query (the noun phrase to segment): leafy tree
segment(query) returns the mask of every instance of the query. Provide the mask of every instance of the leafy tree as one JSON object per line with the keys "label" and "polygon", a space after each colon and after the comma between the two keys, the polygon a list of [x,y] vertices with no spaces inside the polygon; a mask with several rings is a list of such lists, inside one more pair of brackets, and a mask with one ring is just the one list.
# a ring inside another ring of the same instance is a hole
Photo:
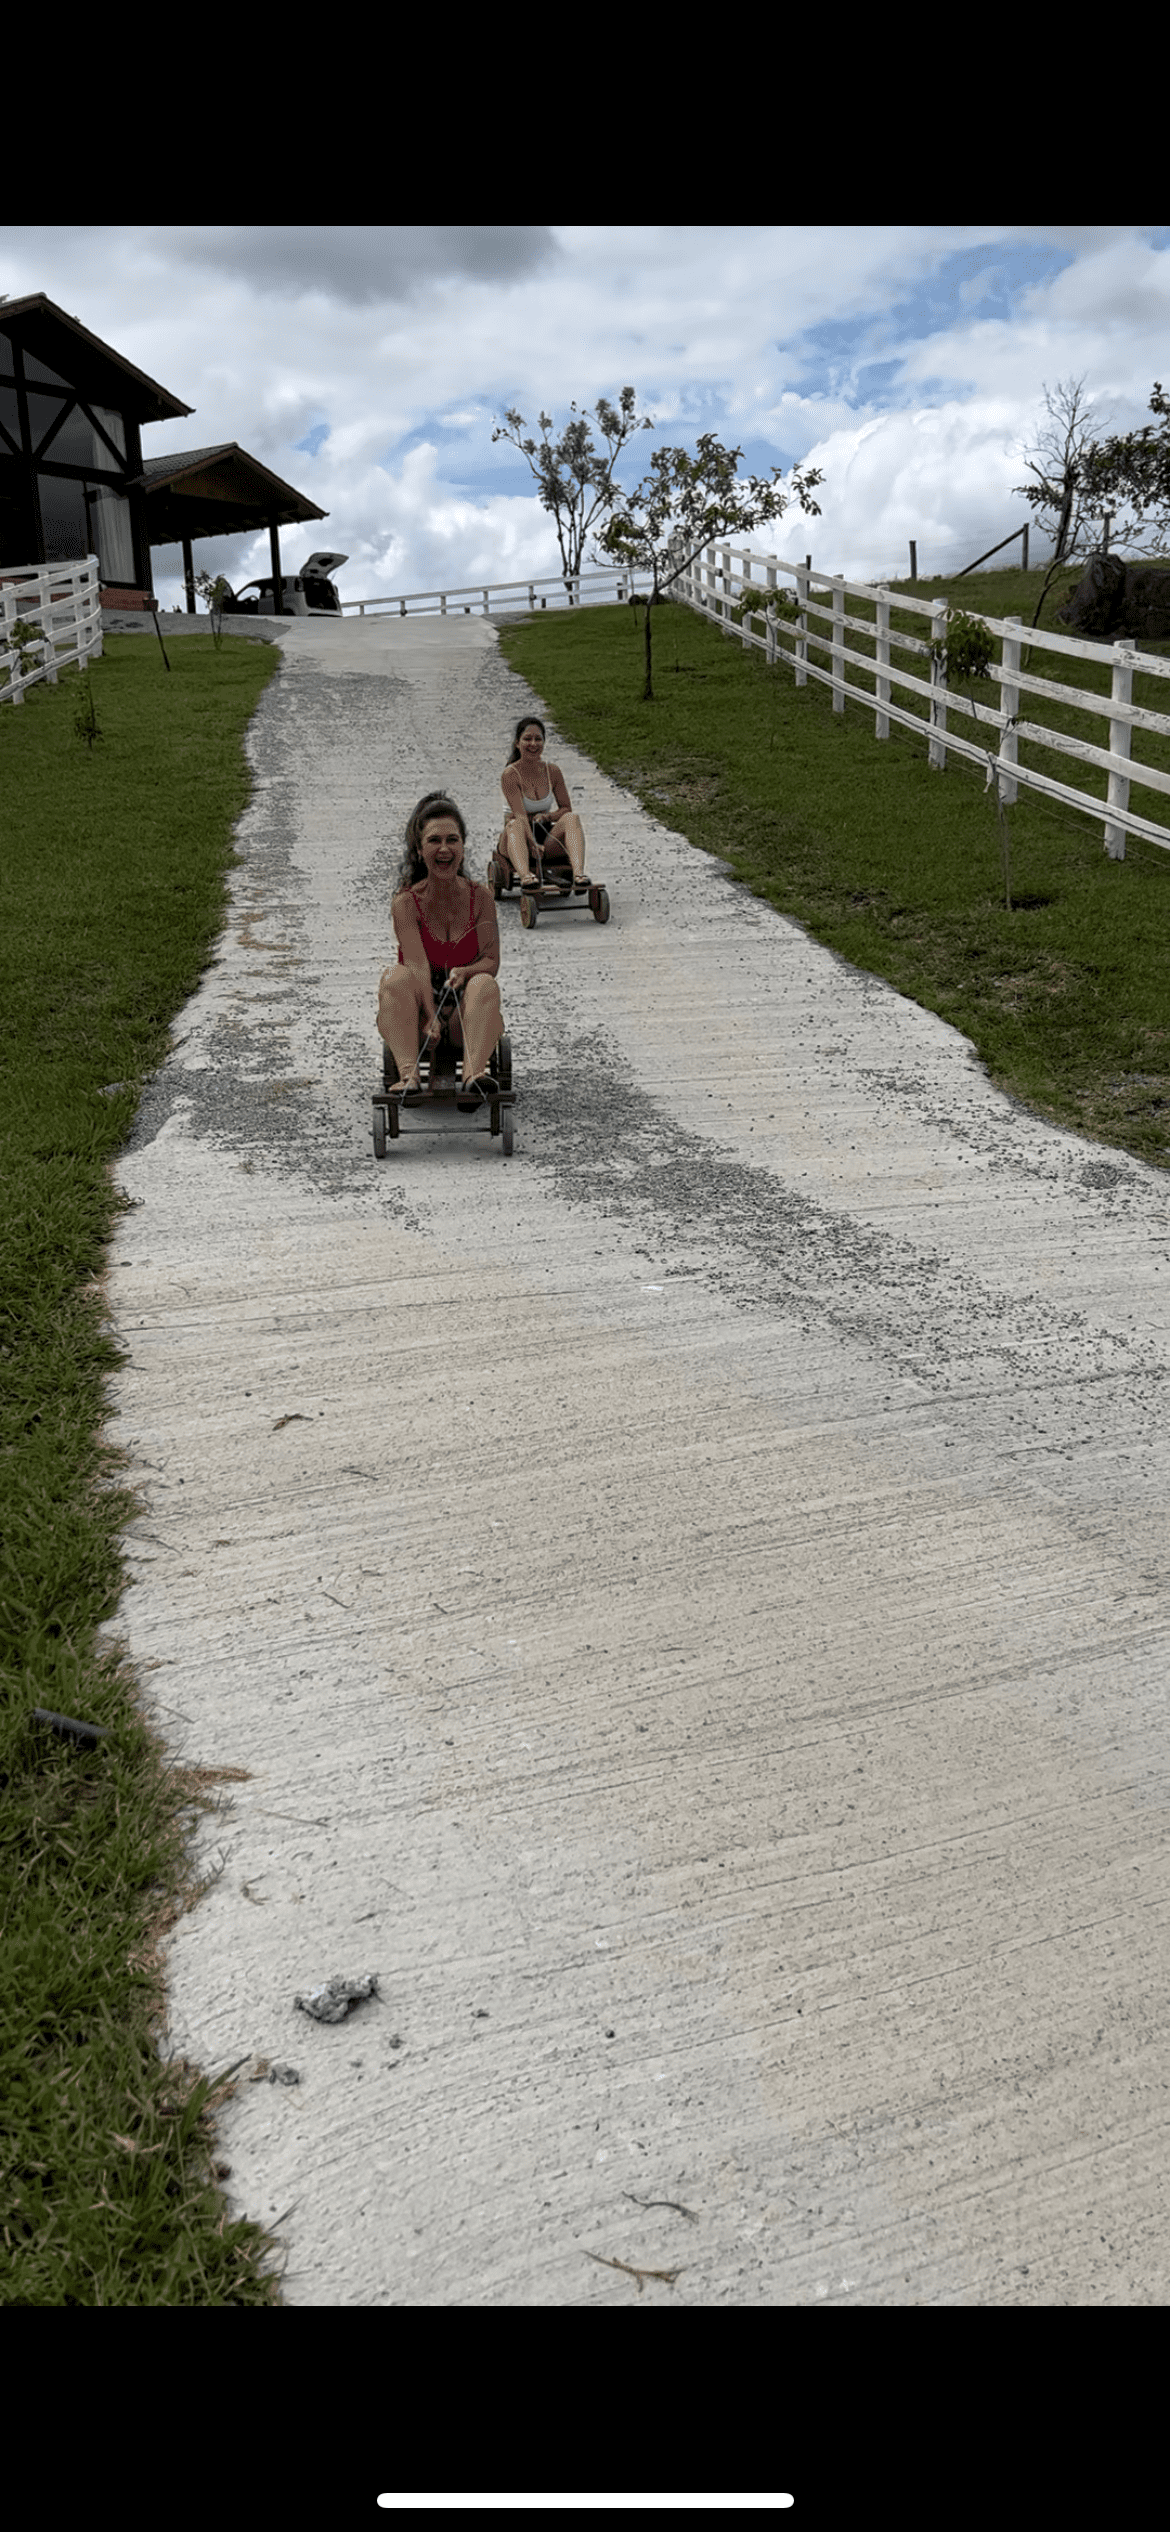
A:
{"label": "leafy tree", "polygon": [[737,478],[742,449],[726,450],[713,433],[700,435],[693,456],[680,447],[655,451],[648,474],[633,493],[621,496],[598,541],[607,560],[615,558],[652,575],[652,590],[645,602],[645,677],[643,700],[652,700],[651,611],[692,560],[708,544],[721,537],[743,535],[782,516],[795,492],[803,511],[821,514],[811,491],[824,480],[818,469],[795,470],[790,494],[780,488],[781,468],[773,469],[770,478]]}
{"label": "leafy tree", "polygon": [[231,594],[228,584],[222,575],[212,576],[204,570],[198,574],[195,581],[196,591],[203,597],[211,619],[211,626],[215,647],[219,647],[222,640],[222,620],[225,599]]}
{"label": "leafy tree", "polygon": [[601,515],[611,507],[616,495],[613,470],[623,447],[636,431],[653,428],[650,418],[636,415],[636,390],[628,386],[621,390],[618,410],[603,396],[593,409],[608,453],[603,455],[595,447],[589,418],[571,403],[570,418],[555,443],[548,436],[554,427],[553,418],[542,412],[538,417],[541,441],[525,436],[528,427],[520,413],[513,408],[493,431],[493,444],[505,438],[524,454],[538,487],[541,503],[554,518],[565,585],[571,599],[587,541]]}
{"label": "leafy tree", "polygon": [[1170,401],[1159,382],[1155,382],[1149,404],[1161,427],[1147,423],[1139,431],[1113,436],[1090,450],[1085,471],[1089,496],[1099,511],[1112,511],[1128,503],[1135,514],[1122,534],[1131,545],[1152,536],[1159,548],[1170,532]]}

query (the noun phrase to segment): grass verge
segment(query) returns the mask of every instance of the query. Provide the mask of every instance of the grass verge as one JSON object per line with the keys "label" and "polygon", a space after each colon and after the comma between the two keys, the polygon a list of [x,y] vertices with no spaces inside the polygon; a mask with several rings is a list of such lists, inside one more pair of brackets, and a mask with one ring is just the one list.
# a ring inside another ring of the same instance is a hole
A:
{"label": "grass verge", "polygon": [[[968,1036],[995,1083],[1040,1116],[1164,1168],[1170,1165],[1170,851],[1130,837],[1125,862],[1112,862],[1088,817],[1022,790],[1010,814],[1013,911],[1005,911],[999,833],[981,772],[951,757],[943,771],[928,766],[926,736],[896,728],[877,742],[871,713],[854,702],[835,714],[829,688],[796,683],[688,608],[672,603],[654,611],[654,702],[642,703],[642,629],[631,608],[601,607],[531,619],[501,634],[501,647],[567,735],[663,822],[729,864],[736,877],[854,965],[879,976]],[[916,595],[952,597],[973,613],[1032,615],[1041,578],[1013,571],[917,585]],[[1034,671],[1108,689],[1109,665],[1032,653]],[[1167,682],[1134,677],[1134,701],[1170,710]],[[1055,703],[1053,721],[1103,742],[1103,728]],[[1052,770],[1092,791],[1093,775],[1052,753]],[[1146,761],[1170,763],[1170,743],[1141,733]],[[1040,622],[1051,624],[1067,583],[1052,589]]]}
{"label": "grass verge", "polygon": [[[162,1947],[168,1927],[194,1900],[188,1854],[192,1812],[218,1802],[214,1773],[171,1768],[143,1720],[128,1667],[96,1642],[125,1585],[119,1537],[134,1506],[102,1435],[106,1377],[119,1356],[102,1307],[103,1252],[120,1202],[108,1166],[129,1131],[143,1079],[166,1052],[170,1019],[198,983],[223,918],[233,827],[249,795],[242,736],[279,655],[266,644],[187,641],[173,645],[168,676],[156,644],[116,639],[87,673],[97,737],[78,735],[87,686],[73,673],[0,710],[2,1151],[5,1199],[0,1236],[0,1600],[2,1833],[0,2297],[17,2306],[271,2304],[279,2300],[270,2240],[254,2224],[230,2221],[217,2179],[214,2111],[228,2084],[159,2055],[165,1999]],[[32,1718],[35,1707],[99,1724],[109,1737],[93,1748],[62,1740]]]}

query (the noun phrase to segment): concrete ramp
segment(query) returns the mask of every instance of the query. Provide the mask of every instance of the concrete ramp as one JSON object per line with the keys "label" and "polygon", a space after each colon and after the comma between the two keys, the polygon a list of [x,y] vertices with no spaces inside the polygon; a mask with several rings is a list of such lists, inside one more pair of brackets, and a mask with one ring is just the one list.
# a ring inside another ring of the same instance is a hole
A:
{"label": "concrete ramp", "polygon": [[[519,1089],[513,1159],[485,1133],[410,1132],[373,1160],[374,1005],[405,815],[426,788],[451,786],[481,874],[500,822],[499,774],[528,694],[478,619],[294,623],[249,738],[257,778],[218,962],[181,1018],[118,1174],[136,1203],[115,1240],[109,1286],[129,1359],[113,1398],[147,1500],[120,1622],[176,1755],[246,1772],[199,1846],[215,1882],[172,1941],[170,2043],[213,2071],[251,2053],[221,2124],[232,2209],[281,2227],[292,2305],[1156,2305],[1165,2298],[1169,1183],[1153,1170],[1035,1122],[990,1088],[964,1040],[749,897],[554,735],[613,919],[550,915],[524,934],[515,898],[501,906],[502,984]],[[293,1999],[372,1971],[380,1992],[327,2025]]]}

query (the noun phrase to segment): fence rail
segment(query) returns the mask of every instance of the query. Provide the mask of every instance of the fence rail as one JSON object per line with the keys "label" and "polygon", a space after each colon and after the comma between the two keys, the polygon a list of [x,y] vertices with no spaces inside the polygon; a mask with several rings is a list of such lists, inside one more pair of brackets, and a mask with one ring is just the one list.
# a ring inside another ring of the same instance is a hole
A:
{"label": "fence rail", "polygon": [[[568,588],[563,575],[493,584],[468,584],[444,590],[417,591],[358,601],[342,601],[342,612],[355,612],[361,616],[380,610],[418,614],[479,613],[484,616],[532,612],[550,605],[564,607],[603,602],[606,597],[618,600],[652,585],[649,573],[614,569],[575,574]],[[524,592],[501,606],[490,602],[513,592]],[[589,597],[581,595],[586,590],[596,593]]]}
{"label": "fence rail", "polygon": [[[834,710],[844,711],[846,698],[875,710],[875,738],[887,738],[891,721],[928,737],[930,764],[942,768],[948,751],[984,765],[992,751],[1005,803],[1016,800],[1019,785],[1066,803],[1103,823],[1105,851],[1123,860],[1127,834],[1139,835],[1170,850],[1170,828],[1130,809],[1130,786],[1170,794],[1170,771],[1131,756],[1133,731],[1170,738],[1170,715],[1132,701],[1134,673],[1170,681],[1170,659],[1138,650],[1132,640],[1107,645],[1022,626],[1020,618],[976,617],[1001,644],[1001,661],[990,665],[986,676],[1002,690],[1000,710],[949,689],[934,647],[946,641],[947,601],[920,600],[880,585],[860,584],[727,546],[708,546],[673,584],[673,594],[774,663],[784,658],[802,687],[810,678],[832,687]],[[1110,694],[1031,674],[1020,662],[1024,648],[1111,666]],[[1108,776],[1105,800],[1018,759],[1020,743],[1072,757]],[[1019,714],[1024,694],[1108,721],[1107,747]],[[930,620],[927,639],[890,626],[891,609]],[[951,728],[950,715],[968,719],[989,733],[987,747]],[[776,576],[785,573],[795,584],[796,617],[778,613],[774,602],[790,603]],[[891,651],[929,660],[927,677],[894,664]],[[846,681],[846,668],[860,669],[875,680],[870,689]],[[918,712],[892,700],[894,687],[923,701]],[[872,654],[846,646],[848,631],[872,641]],[[758,586],[760,603],[737,623],[733,617]],[[872,616],[846,612],[847,598],[873,607]],[[830,655],[828,668],[814,663],[812,650]],[[831,598],[828,606],[817,603],[814,591]]]}
{"label": "fence rail", "polygon": [[[26,689],[40,682],[57,683],[60,669],[74,664],[84,672],[90,657],[102,654],[100,567],[96,556],[82,560],[39,566],[5,566],[0,572],[0,699],[22,704]],[[15,627],[40,627],[30,638],[22,634],[13,639]]]}

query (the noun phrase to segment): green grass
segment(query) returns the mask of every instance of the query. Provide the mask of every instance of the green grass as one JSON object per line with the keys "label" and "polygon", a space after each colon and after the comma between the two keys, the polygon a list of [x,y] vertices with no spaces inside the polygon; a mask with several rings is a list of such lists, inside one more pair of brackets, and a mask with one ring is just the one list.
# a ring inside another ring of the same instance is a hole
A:
{"label": "green grass", "polygon": [[[98,1280],[119,1200],[108,1167],[131,1125],[142,1080],[167,1050],[169,1021],[198,982],[222,922],[233,825],[249,793],[241,738],[277,656],[266,644],[175,642],[168,676],[155,643],[114,640],[88,673],[100,739],[89,750],[73,727],[84,689],[75,671],[0,711],[0,1044],[4,1053],[0,1137],[5,1195],[0,1238],[0,1620],[4,1694],[0,1708],[0,2053],[0,2295],[12,2305],[271,2304],[278,2300],[269,2241],[255,2225],[229,2222],[215,2172],[214,2110],[223,2086],[160,2055],[165,1931],[192,1898],[189,1830],[195,1808],[215,1804],[214,1776],[171,1768],[138,1709],[133,1677],[96,1633],[115,1614],[125,1579],[119,1539],[133,1507],[101,1435],[108,1373],[117,1359]],[[65,1744],[31,1718],[38,1706],[104,1725],[110,1737],[96,1750]]]}
{"label": "green grass", "polygon": [[[943,771],[928,766],[927,735],[899,729],[877,742],[872,711],[856,703],[835,714],[829,689],[773,667],[686,606],[654,609],[654,702],[642,703],[642,616],[623,606],[532,618],[502,635],[503,650],[572,740],[694,845],[726,859],[739,880],[858,967],[878,975],[968,1036],[995,1082],[1035,1113],[1164,1168],[1170,1165],[1170,851],[1131,836],[1124,863],[1107,858],[1099,823],[1023,789],[1010,813],[1013,912],[1005,910],[998,826],[980,771],[952,757]],[[1032,615],[1041,576],[1013,571],[917,585],[916,595],[952,598],[973,613]],[[1109,665],[1032,652],[1034,673],[1108,689]],[[1107,779],[1061,755],[1021,750],[1021,756],[1104,798]],[[1026,718],[1051,719],[1105,744],[1105,728],[1062,706],[1026,698]],[[1136,676],[1133,700],[1170,712],[1170,681]],[[1142,732],[1133,753],[1170,767],[1170,742]],[[1134,803],[1170,825],[1170,802],[1145,792]],[[1053,586],[1041,623],[1049,626],[1073,575]],[[974,693],[990,702],[997,692],[989,680]]]}

